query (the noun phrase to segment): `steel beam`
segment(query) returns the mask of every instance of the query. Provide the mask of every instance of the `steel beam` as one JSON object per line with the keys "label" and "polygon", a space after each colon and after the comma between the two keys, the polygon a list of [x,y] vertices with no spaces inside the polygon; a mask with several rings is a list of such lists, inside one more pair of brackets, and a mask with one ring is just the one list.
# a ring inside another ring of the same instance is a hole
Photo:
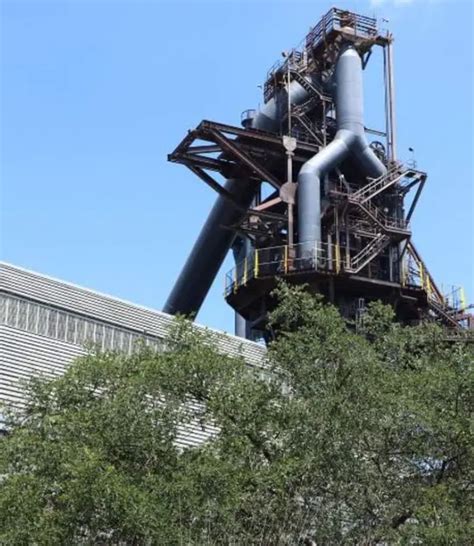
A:
{"label": "steel beam", "polygon": [[212,134],[215,140],[220,144],[222,148],[236,157],[253,172],[261,177],[261,179],[266,181],[278,190],[281,187],[282,183],[275,177],[265,169],[256,163],[254,159],[240,149],[234,140],[230,140],[220,133],[212,129]]}

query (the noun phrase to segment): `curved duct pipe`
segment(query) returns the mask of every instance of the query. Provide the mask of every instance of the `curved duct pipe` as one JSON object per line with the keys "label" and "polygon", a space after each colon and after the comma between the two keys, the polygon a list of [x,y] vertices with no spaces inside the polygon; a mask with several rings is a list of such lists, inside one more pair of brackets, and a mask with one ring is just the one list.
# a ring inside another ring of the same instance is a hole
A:
{"label": "curved duct pipe", "polygon": [[347,156],[351,155],[366,176],[375,178],[384,174],[387,170],[370,147],[365,137],[363,117],[363,96],[362,63],[360,56],[353,47],[349,46],[340,54],[335,71],[335,97],[337,132],[333,141],[303,165],[298,176],[298,230],[300,247],[303,255],[312,252],[316,241],[321,241],[321,181],[326,174],[341,163]]}
{"label": "curved duct pipe", "polygon": [[[263,108],[257,112],[251,126],[256,129],[272,132],[279,132],[281,121],[288,111],[288,104],[287,85],[273,96],[268,102],[264,104]],[[292,105],[297,105],[303,103],[308,97],[308,93],[297,81],[293,80],[290,83],[289,94],[290,92],[290,101]]]}
{"label": "curved duct pipe", "polygon": [[[196,315],[200,308],[235,238],[235,233],[228,227],[238,222],[243,218],[243,213],[222,196],[218,196],[212,209],[165,304],[163,311],[170,314]],[[286,87],[265,104],[252,121],[252,128],[275,132],[279,130],[283,113],[287,110],[288,95]],[[225,189],[232,194],[242,208],[248,209],[256,192],[256,183],[245,179],[228,179],[225,184]],[[299,104],[309,97],[306,91],[298,82],[294,80],[289,84],[290,101],[294,104]]]}

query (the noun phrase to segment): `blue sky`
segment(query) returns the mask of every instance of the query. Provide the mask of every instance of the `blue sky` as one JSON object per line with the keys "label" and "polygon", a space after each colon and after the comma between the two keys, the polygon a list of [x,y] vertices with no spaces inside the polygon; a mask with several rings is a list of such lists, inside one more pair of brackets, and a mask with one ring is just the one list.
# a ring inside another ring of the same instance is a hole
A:
{"label": "blue sky", "polygon": [[[1,0],[1,258],[6,261],[158,309],[162,307],[216,195],[183,166],[168,163],[166,158],[183,136],[203,118],[238,125],[241,110],[259,105],[262,79],[282,50],[295,46],[334,2],[318,1],[138,1],[86,0],[46,2]],[[471,1],[376,0],[340,2],[339,6],[390,20],[388,26],[395,35],[396,92],[400,158],[410,158],[407,148],[413,146],[419,168],[428,171],[429,178],[412,223],[415,242],[440,285],[463,284],[470,300],[474,302],[473,83],[473,10]],[[198,318],[204,324],[231,332],[234,317],[222,298],[224,272],[232,266],[229,258],[217,279]],[[380,58],[374,54],[366,73],[366,125],[382,128]]]}

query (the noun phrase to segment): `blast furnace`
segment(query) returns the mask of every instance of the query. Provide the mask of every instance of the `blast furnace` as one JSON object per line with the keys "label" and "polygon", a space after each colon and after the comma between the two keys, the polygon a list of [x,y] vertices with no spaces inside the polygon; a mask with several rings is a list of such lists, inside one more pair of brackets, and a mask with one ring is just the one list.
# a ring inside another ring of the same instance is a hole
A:
{"label": "blast furnace", "polygon": [[[217,199],[164,308],[166,313],[192,315],[197,313],[228,252],[232,249],[236,266],[226,275],[225,298],[236,313],[236,333],[243,337],[258,337],[264,329],[268,314],[274,304],[271,294],[279,277],[293,283],[304,283],[336,305],[349,320],[359,321],[369,301],[378,299],[393,306],[398,320],[406,324],[427,319],[436,320],[455,330],[473,325],[462,294],[450,298],[442,294],[412,242],[410,221],[428,176],[413,163],[403,163],[397,158],[393,62],[393,35],[379,30],[376,19],[333,7],[310,31],[299,46],[287,52],[268,72],[263,90],[265,104],[258,110],[247,110],[242,115],[242,128],[205,120],[189,132],[169,157],[170,161],[183,164],[218,193]],[[366,128],[363,110],[363,72],[375,49],[380,49],[383,58],[384,130]],[[216,173],[226,181],[220,184]]]}

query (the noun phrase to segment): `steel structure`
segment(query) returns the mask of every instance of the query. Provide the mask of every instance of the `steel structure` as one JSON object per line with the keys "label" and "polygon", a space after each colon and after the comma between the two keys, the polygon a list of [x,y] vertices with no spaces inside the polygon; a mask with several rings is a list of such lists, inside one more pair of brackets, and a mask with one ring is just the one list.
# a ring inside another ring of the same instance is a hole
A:
{"label": "steel structure", "polygon": [[[204,120],[189,133],[169,156],[170,161],[184,164],[219,194],[218,198],[165,305],[165,312],[191,315],[197,313],[228,251],[233,248],[236,265],[226,276],[225,298],[238,314],[237,334],[249,337],[264,329],[268,314],[274,304],[271,294],[278,278],[306,284],[336,304],[348,319],[357,319],[363,314],[367,302],[376,299],[392,304],[400,321],[407,323],[428,319],[436,320],[455,330],[474,326],[462,297],[448,298],[441,293],[411,239],[410,221],[427,178],[426,173],[397,159],[394,100],[393,35],[378,30],[377,20],[333,7],[310,31],[300,46],[284,54],[284,58],[269,70],[264,87],[264,105],[259,111],[247,110],[242,115],[242,128]],[[385,108],[385,130],[377,131],[365,127],[363,113],[363,71],[376,47],[382,49]],[[222,185],[216,175],[227,180]],[[409,205],[406,195],[413,192]]]}

